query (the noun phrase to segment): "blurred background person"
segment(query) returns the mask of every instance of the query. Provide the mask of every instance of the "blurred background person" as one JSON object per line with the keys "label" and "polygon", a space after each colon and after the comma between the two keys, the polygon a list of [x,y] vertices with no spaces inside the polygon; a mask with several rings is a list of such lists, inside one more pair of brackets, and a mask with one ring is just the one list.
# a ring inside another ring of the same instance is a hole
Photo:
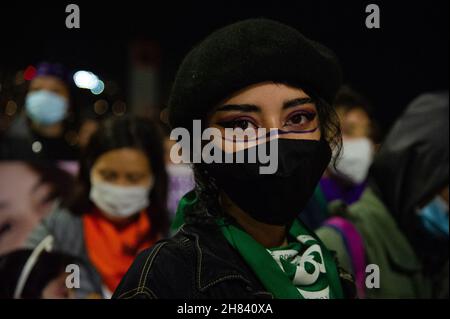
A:
{"label": "blurred background person", "polygon": [[55,250],[76,256],[85,261],[89,266],[81,270],[81,288],[75,292],[80,298],[94,293],[107,298],[114,290],[139,251],[150,246],[156,241],[168,233],[168,216],[166,208],[167,192],[167,178],[164,159],[163,138],[156,123],[152,121],[131,116],[122,116],[106,120],[93,135],[83,153],[79,179],[80,184],[72,206],[67,210],[61,210],[50,215],[32,234],[29,244],[34,246],[50,233],[55,237]]}
{"label": "blurred background person", "polygon": [[29,85],[27,94],[25,100],[25,110],[23,115],[18,117],[12,124],[6,134],[8,138],[21,138],[25,140],[34,153],[39,154],[41,158],[55,160],[74,160],[78,158],[78,151],[76,143],[76,136],[75,132],[71,127],[70,119],[71,106],[71,75],[63,65],[56,63],[41,62],[36,68],[36,73]]}
{"label": "blurred background person", "polygon": [[50,197],[52,190],[52,185],[42,182],[40,174],[27,164],[23,162],[0,162],[0,255],[21,247],[33,229],[46,214],[50,212],[52,204]]}
{"label": "blurred background person", "polygon": [[348,86],[343,86],[339,92],[334,103],[340,120],[343,144],[342,151],[335,167],[331,165],[320,182],[320,187],[328,203],[337,199],[343,200],[346,204],[351,204],[359,199],[365,187],[368,172],[375,152],[376,146],[379,142],[378,130],[378,126],[373,118],[369,102],[363,96],[356,92]]}
{"label": "blurred background person", "polygon": [[[370,290],[366,285],[364,293],[367,298],[449,298],[448,202],[449,182],[449,99],[448,92],[423,94],[413,101],[394,125],[376,156],[370,170],[367,187],[358,201],[347,207],[343,204],[338,214],[348,220],[357,230],[350,236],[344,236],[332,225],[323,226],[316,232],[327,246],[338,253],[338,258],[348,255],[355,274],[365,273],[365,264],[376,264],[379,270],[379,287]],[[363,245],[357,249],[352,249],[358,240]],[[356,264],[354,259],[360,259]]]}
{"label": "blurred background person", "polygon": [[72,189],[73,181],[71,176],[58,168],[54,166],[39,162],[11,161],[2,161],[0,163],[0,255],[4,254],[21,247],[25,244],[26,239],[30,236],[31,232],[48,213],[54,208],[56,204],[66,201]]}
{"label": "blurred background person", "polygon": [[342,134],[342,147],[341,152],[335,163],[330,164],[315,191],[314,195],[303,212],[300,214],[301,218],[310,228],[315,229],[319,227],[330,215],[330,209],[333,210],[333,201],[340,200],[347,204],[351,204],[359,199],[367,184],[367,176],[369,168],[372,163],[373,157],[380,141],[380,131],[372,113],[371,106],[366,98],[348,86],[343,86],[339,91],[334,102],[335,109],[338,115]]}

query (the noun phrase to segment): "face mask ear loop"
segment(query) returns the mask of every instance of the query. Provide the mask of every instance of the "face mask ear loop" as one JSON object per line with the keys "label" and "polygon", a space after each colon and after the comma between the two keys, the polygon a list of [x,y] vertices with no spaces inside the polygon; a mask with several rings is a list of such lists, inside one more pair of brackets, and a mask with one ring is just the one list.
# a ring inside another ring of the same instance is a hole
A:
{"label": "face mask ear loop", "polygon": [[20,299],[25,285],[28,278],[40,255],[44,250],[48,252],[52,251],[54,239],[53,235],[48,235],[36,246],[27,260],[25,264],[19,277],[17,285],[14,292],[13,299]]}

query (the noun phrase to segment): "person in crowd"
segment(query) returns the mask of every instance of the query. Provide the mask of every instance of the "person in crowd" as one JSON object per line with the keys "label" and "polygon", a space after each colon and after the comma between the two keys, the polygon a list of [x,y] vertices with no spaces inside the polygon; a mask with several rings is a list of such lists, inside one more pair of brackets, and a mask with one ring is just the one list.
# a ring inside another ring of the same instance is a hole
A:
{"label": "person in crowd", "polygon": [[334,103],[340,119],[343,143],[342,152],[336,163],[336,167],[330,166],[325,175],[320,182],[320,187],[328,203],[337,199],[342,200],[349,205],[358,200],[366,186],[366,181],[369,168],[372,162],[376,147],[379,141],[378,132],[378,126],[373,118],[369,102],[362,96],[349,87],[345,86],[339,91]]}
{"label": "person in crowd", "polygon": [[[200,120],[203,128],[215,128],[219,140],[213,153],[236,156],[243,154],[246,161],[239,163],[228,163],[206,160],[202,156],[200,163],[194,162],[196,188],[181,199],[177,214],[184,214],[184,223],[172,238],[163,240],[139,255],[115,292],[114,298],[281,298],[299,299],[352,297],[354,293],[352,278],[339,268],[330,252],[313,233],[295,218],[302,210],[331,159],[333,148],[339,148],[340,142],[339,123],[331,104],[341,81],[340,67],[333,53],[323,46],[305,37],[297,30],[281,23],[266,19],[250,19],[227,26],[213,33],[191,51],[183,61],[176,76],[169,103],[169,121],[172,128],[183,128],[191,132],[192,145],[200,142],[194,131],[195,120]],[[263,161],[251,162],[247,154],[276,142],[278,147],[276,154],[277,169],[271,174],[259,174]],[[242,145],[238,129],[267,129],[268,134],[247,137],[255,144],[248,147]],[[225,129],[235,130],[235,138],[223,139]]]}
{"label": "person in crowd", "polygon": [[[368,185],[359,200],[347,207],[344,202],[335,213],[350,222],[354,229],[350,229],[347,224],[347,236],[343,236],[333,225],[325,225],[316,232],[329,249],[336,251],[338,256],[350,256],[359,289],[358,295],[370,298],[449,298],[448,218],[449,166],[449,97],[448,92],[422,94],[411,103],[392,128],[375,157],[369,172]],[[369,273],[365,273],[368,265],[371,265]]]}
{"label": "person in crowd", "polygon": [[87,266],[81,269],[81,288],[74,290],[78,298],[90,296],[94,293],[109,298],[139,251],[150,246],[168,233],[168,218],[166,210],[167,182],[164,159],[163,140],[156,123],[148,120],[126,115],[105,120],[92,136],[84,152],[80,166],[79,186],[72,204],[69,208],[56,211],[46,218],[33,233],[29,240],[29,245],[35,246],[50,234],[55,238],[54,251],[72,255],[84,261]]}
{"label": "person in crowd", "polygon": [[20,138],[25,140],[29,148],[43,159],[56,160],[78,160],[78,148],[76,144],[76,133],[71,127],[69,119],[71,108],[71,81],[70,74],[63,65],[56,63],[41,62],[36,68],[36,76],[31,80],[25,100],[24,115],[17,118],[12,124],[6,134],[8,138]]}
{"label": "person in crowd", "polygon": [[12,150],[7,157],[0,154],[0,256],[22,247],[25,245],[26,240],[30,235],[32,231],[44,217],[48,215],[56,204],[67,201],[74,182],[73,178],[68,174],[57,167],[46,163],[35,161],[30,162],[24,161],[20,157],[12,156]]}
{"label": "person in crowd", "polygon": [[380,135],[378,126],[373,116],[370,104],[366,98],[352,89],[352,88],[346,85],[340,88],[335,99],[334,104],[340,120],[342,135],[343,145],[341,153],[336,162],[329,166],[315,191],[314,195],[308,203],[305,209],[299,216],[305,224],[312,229],[316,229],[322,225],[328,218],[336,200],[343,201],[347,204],[351,204],[359,199],[367,184],[367,174],[377,147],[380,141]]}

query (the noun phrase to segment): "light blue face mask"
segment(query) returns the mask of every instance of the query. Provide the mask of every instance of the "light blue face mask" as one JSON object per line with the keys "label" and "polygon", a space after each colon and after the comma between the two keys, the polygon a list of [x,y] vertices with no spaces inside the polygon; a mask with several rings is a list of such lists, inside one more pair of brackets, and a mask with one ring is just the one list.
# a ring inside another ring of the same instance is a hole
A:
{"label": "light blue face mask", "polygon": [[432,234],[438,237],[449,237],[449,208],[447,203],[440,196],[436,196],[434,199],[419,211],[419,215],[426,230]]}
{"label": "light blue face mask", "polygon": [[45,125],[49,125],[57,123],[63,120],[67,114],[68,106],[68,100],[65,98],[57,94],[50,91],[44,90],[40,90],[38,91],[29,93],[26,98],[25,104],[26,112],[32,121],[38,124]]}

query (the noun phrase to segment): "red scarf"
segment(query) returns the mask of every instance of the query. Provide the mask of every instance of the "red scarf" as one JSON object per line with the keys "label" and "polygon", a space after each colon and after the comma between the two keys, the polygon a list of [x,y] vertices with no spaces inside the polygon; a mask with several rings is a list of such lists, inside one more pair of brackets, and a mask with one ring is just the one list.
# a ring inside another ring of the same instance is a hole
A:
{"label": "red scarf", "polygon": [[115,290],[138,253],[144,249],[149,247],[155,242],[149,239],[149,235],[151,227],[151,222],[145,209],[135,217],[136,219],[124,225],[117,225],[109,220],[96,208],[93,213],[83,214],[83,222],[84,236],[87,253],[92,263],[101,277],[103,282],[112,293]]}

